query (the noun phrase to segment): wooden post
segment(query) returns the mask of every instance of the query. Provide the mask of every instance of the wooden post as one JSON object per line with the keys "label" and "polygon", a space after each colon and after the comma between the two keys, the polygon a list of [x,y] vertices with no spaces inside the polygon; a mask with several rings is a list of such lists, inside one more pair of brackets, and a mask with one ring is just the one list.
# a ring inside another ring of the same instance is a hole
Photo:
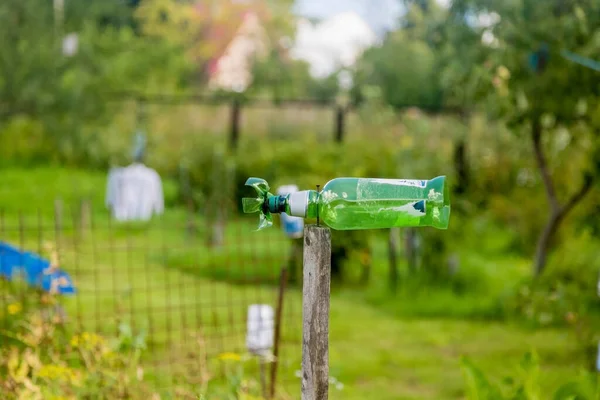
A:
{"label": "wooden post", "polygon": [[328,352],[330,296],[331,262],[331,233],[329,228],[312,225],[307,225],[304,231],[303,300],[302,383],[302,400],[328,400],[329,377]]}
{"label": "wooden post", "polygon": [[336,143],[342,143],[343,141],[344,133],[344,129],[345,109],[341,106],[337,106],[336,110],[335,131],[335,139]]}
{"label": "wooden post", "polygon": [[232,103],[231,113],[230,130],[230,150],[236,150],[239,139],[239,133],[240,111],[240,103],[238,99],[234,99]]}

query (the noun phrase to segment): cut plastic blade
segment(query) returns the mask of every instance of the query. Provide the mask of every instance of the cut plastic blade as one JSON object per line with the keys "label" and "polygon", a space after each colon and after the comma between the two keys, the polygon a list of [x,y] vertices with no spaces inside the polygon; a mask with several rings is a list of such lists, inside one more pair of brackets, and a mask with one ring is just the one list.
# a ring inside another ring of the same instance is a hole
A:
{"label": "cut plastic blade", "polygon": [[252,213],[259,212],[261,209],[262,205],[264,202],[264,200],[260,198],[243,198],[242,201],[243,212],[246,213]]}
{"label": "cut plastic blade", "polygon": [[270,188],[268,184],[264,179],[252,177],[247,180],[245,184],[246,186],[250,186],[254,188],[260,196],[261,195],[267,194],[269,192]]}
{"label": "cut plastic blade", "polygon": [[257,230],[259,230],[270,227],[273,225],[272,215],[270,213],[266,213],[266,214],[261,213],[260,215],[259,224]]}
{"label": "cut plastic blade", "polygon": [[264,207],[265,202],[267,202],[269,197],[273,196],[273,194],[269,193],[269,185],[264,179],[252,177],[246,181],[246,185],[252,187],[256,190],[258,197],[256,198],[242,198],[242,204],[244,213],[252,213],[259,212],[259,221],[258,230],[267,228],[273,225],[271,213]]}

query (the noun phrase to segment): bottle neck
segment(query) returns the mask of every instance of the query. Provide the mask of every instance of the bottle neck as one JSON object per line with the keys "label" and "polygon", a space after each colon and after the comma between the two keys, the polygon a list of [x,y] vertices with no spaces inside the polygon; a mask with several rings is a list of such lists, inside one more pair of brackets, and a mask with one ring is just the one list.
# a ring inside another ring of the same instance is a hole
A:
{"label": "bottle neck", "polygon": [[310,208],[309,203],[314,203],[316,199],[316,191],[306,190],[304,191],[300,191],[284,195],[275,195],[268,198],[267,202],[263,205],[265,213],[267,211],[271,213],[285,213],[291,216],[306,218]]}
{"label": "bottle neck", "polygon": [[268,201],[264,203],[265,208],[271,213],[279,213],[286,212],[286,208],[288,203],[288,199],[289,195],[276,195],[268,198]]}
{"label": "bottle neck", "polygon": [[288,208],[285,212],[292,216],[304,218],[310,217],[311,204],[315,202],[317,193],[313,190],[303,190],[299,192],[290,193],[288,201]]}

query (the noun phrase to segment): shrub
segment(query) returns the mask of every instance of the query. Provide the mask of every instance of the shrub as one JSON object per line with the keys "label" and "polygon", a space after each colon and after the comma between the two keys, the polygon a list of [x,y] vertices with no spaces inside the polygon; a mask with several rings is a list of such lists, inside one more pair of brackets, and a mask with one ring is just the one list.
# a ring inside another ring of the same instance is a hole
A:
{"label": "shrub", "polygon": [[[472,400],[536,400],[544,398],[541,393],[539,361],[537,356],[533,351],[525,354],[516,369],[515,375],[504,378],[500,384],[493,383],[469,358],[463,358],[461,364],[467,387],[467,399]],[[579,379],[565,384],[556,389],[552,397],[556,400],[586,400],[596,399],[600,392],[595,382],[597,378],[592,375],[584,373]]]}
{"label": "shrub", "polygon": [[579,235],[567,240],[555,254],[551,257],[549,265],[544,274],[538,280],[528,280],[519,285],[512,295],[512,299],[507,304],[511,313],[515,313],[525,318],[536,325],[563,325],[573,323],[580,316],[588,315],[593,311],[597,311],[597,301],[598,291],[597,286],[600,269],[600,261],[597,256],[597,250],[600,243],[585,231]]}
{"label": "shrub", "polygon": [[54,296],[46,296],[37,307],[21,304],[14,297],[9,303],[6,311],[12,323],[10,329],[0,331],[1,342],[0,351],[0,375],[4,377],[0,384],[0,397],[8,399],[89,398],[144,398],[151,394],[143,379],[143,368],[140,362],[140,356],[145,347],[144,335],[135,335],[127,325],[121,325],[119,336],[112,339],[89,332],[70,335],[62,324],[61,312],[56,313],[59,306]]}
{"label": "shrub", "polygon": [[505,314],[527,321],[531,326],[565,326],[570,328],[578,342],[580,350],[587,361],[587,367],[591,369],[595,367],[595,356],[597,352],[597,344],[600,337],[600,317],[598,301],[598,280],[600,269],[600,261],[597,256],[598,242],[587,230],[567,240],[551,258],[548,268],[542,276],[535,280],[527,279],[506,295]]}

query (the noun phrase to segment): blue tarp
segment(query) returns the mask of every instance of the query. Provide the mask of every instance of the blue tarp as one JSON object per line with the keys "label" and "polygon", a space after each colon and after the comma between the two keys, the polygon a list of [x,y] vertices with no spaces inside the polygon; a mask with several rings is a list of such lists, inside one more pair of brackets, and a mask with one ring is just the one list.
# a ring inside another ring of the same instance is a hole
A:
{"label": "blue tarp", "polygon": [[76,291],[72,280],[68,274],[58,268],[50,269],[50,261],[45,259],[34,253],[21,250],[5,243],[0,242],[0,276],[8,280],[12,280],[20,276],[30,286],[40,288],[47,292],[53,291],[60,294],[74,294]]}

